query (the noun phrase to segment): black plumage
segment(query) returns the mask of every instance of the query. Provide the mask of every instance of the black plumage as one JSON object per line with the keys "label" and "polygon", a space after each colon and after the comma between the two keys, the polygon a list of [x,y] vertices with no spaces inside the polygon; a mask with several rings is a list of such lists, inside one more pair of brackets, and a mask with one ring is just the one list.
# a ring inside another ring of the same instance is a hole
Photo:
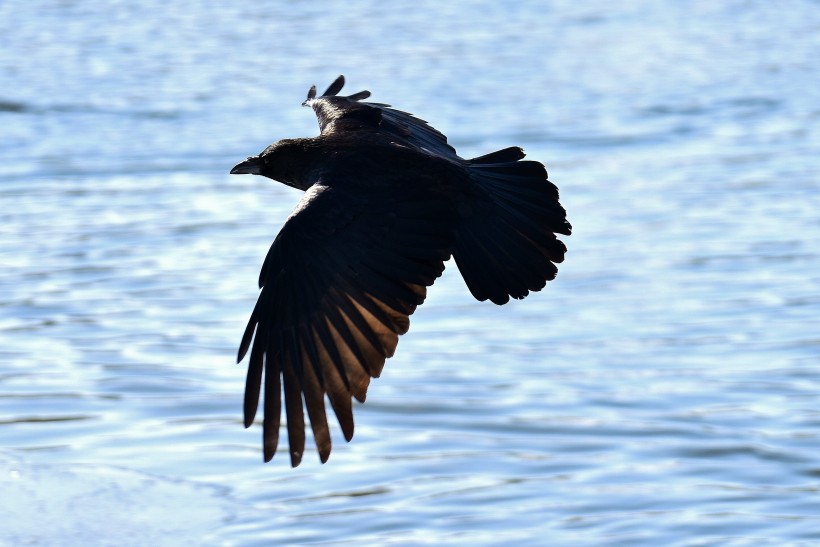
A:
{"label": "black plumage", "polygon": [[420,119],[384,104],[360,102],[371,95],[367,90],[346,97],[338,96],[345,79],[340,75],[319,98],[312,86],[304,103],[318,115],[319,137],[281,140],[231,169],[231,174],[258,174],[306,192],[277,236],[263,264],[259,279],[261,291],[239,347],[238,362],[250,351],[244,406],[245,426],[253,424],[264,379],[263,457],[268,462],[277,450],[283,391],[292,466],[300,464],[305,442],[303,404],[307,411],[321,461],[325,463],[332,447],[325,410],[326,395],[347,441],[353,437],[352,397],[363,403],[371,377],[379,377],[386,359],[394,354],[399,335],[408,332],[410,316],[426,297],[426,290],[444,270],[444,262],[452,255],[474,297],[500,304],[541,289],[554,277],[567,249],[555,234],[569,235],[572,230],[542,163],[523,160],[524,152],[515,146],[468,160],[459,157],[444,135]]}

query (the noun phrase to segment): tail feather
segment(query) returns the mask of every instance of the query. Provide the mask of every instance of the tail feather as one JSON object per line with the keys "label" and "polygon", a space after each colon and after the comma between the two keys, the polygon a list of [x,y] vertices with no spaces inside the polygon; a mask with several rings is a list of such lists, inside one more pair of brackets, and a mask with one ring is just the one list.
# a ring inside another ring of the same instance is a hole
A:
{"label": "tail feather", "polygon": [[487,164],[507,162],[514,162],[526,156],[520,147],[510,147],[468,160],[468,163],[475,164]]}
{"label": "tail feather", "polygon": [[543,288],[548,280],[554,279],[557,271],[555,264],[563,261],[566,248],[555,234],[569,235],[572,231],[564,209],[558,201],[558,190],[547,178],[547,172],[541,163],[533,161],[517,161],[524,156],[520,148],[509,148],[469,160],[468,169],[475,194],[456,232],[456,243],[453,256],[473,296],[479,300],[490,300],[497,304],[505,304],[511,297],[519,299]]}
{"label": "tail feather", "polygon": [[459,270],[474,297],[478,300],[483,301],[490,299],[497,304],[506,303],[509,299],[506,293],[501,294],[495,289],[506,284],[500,269],[489,269],[484,266],[486,261],[485,257],[493,254],[494,249],[489,249],[480,243],[486,239],[472,227],[466,227],[457,232],[456,249],[466,249],[466,252],[454,252],[453,257]]}

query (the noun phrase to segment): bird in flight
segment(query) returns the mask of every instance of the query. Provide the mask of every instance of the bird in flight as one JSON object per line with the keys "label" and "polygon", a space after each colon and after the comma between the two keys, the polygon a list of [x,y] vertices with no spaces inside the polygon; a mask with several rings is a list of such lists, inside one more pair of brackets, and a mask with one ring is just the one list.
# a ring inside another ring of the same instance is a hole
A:
{"label": "bird in flight", "polygon": [[340,97],[345,77],[339,76],[320,97],[312,85],[303,106],[311,106],[319,120],[320,136],[280,140],[232,168],[231,174],[259,174],[305,192],[266,255],[259,278],[260,293],[238,349],[238,363],[250,352],[244,400],[244,427],[253,424],[264,380],[263,425],[263,459],[270,462],[278,447],[283,392],[292,467],[299,466],[305,448],[305,407],[321,461],[326,463],[332,447],[325,407],[326,395],[347,441],[353,437],[352,397],[363,403],[371,379],[380,376],[386,359],[393,355],[400,335],[409,331],[409,317],[425,299],[427,289],[444,272],[444,262],[452,256],[474,298],[500,305],[542,289],[557,273],[555,264],[563,261],[566,247],[555,235],[572,233],[556,189],[541,162],[524,160],[522,148],[511,147],[471,159],[460,158],[445,136],[421,119],[381,103],[364,102],[370,91]]}

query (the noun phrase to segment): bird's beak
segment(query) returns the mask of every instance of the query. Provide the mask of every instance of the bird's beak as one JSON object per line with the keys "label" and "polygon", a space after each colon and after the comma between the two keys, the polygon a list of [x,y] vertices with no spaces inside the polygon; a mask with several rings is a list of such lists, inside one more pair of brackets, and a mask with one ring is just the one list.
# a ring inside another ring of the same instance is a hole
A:
{"label": "bird's beak", "polygon": [[250,157],[246,160],[238,164],[231,169],[230,174],[252,174],[259,175],[262,167],[262,165],[258,156],[254,157]]}

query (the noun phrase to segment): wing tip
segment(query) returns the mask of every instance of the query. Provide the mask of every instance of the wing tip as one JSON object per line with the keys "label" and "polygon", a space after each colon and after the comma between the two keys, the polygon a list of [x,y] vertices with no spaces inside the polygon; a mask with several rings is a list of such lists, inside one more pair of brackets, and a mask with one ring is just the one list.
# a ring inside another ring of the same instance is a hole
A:
{"label": "wing tip", "polygon": [[[344,86],[346,81],[344,75],[339,75],[328,87],[323,94],[317,96],[317,89],[315,85],[310,86],[306,99],[302,102],[302,106],[312,106],[315,101],[322,98],[337,96]],[[368,90],[363,90],[341,98],[356,102],[369,98],[372,93]]]}
{"label": "wing tip", "polygon": [[345,79],[344,75],[339,75],[328,87],[321,97],[333,96],[337,95],[345,85]]}
{"label": "wing tip", "polygon": [[326,446],[319,448],[318,451],[321,463],[324,464],[328,461],[331,451],[331,446],[329,441]]}
{"label": "wing tip", "polygon": [[354,435],[354,427],[352,423],[352,421],[349,428],[350,429],[344,428],[343,429],[343,435],[346,441],[346,442],[350,442],[352,439]]}

